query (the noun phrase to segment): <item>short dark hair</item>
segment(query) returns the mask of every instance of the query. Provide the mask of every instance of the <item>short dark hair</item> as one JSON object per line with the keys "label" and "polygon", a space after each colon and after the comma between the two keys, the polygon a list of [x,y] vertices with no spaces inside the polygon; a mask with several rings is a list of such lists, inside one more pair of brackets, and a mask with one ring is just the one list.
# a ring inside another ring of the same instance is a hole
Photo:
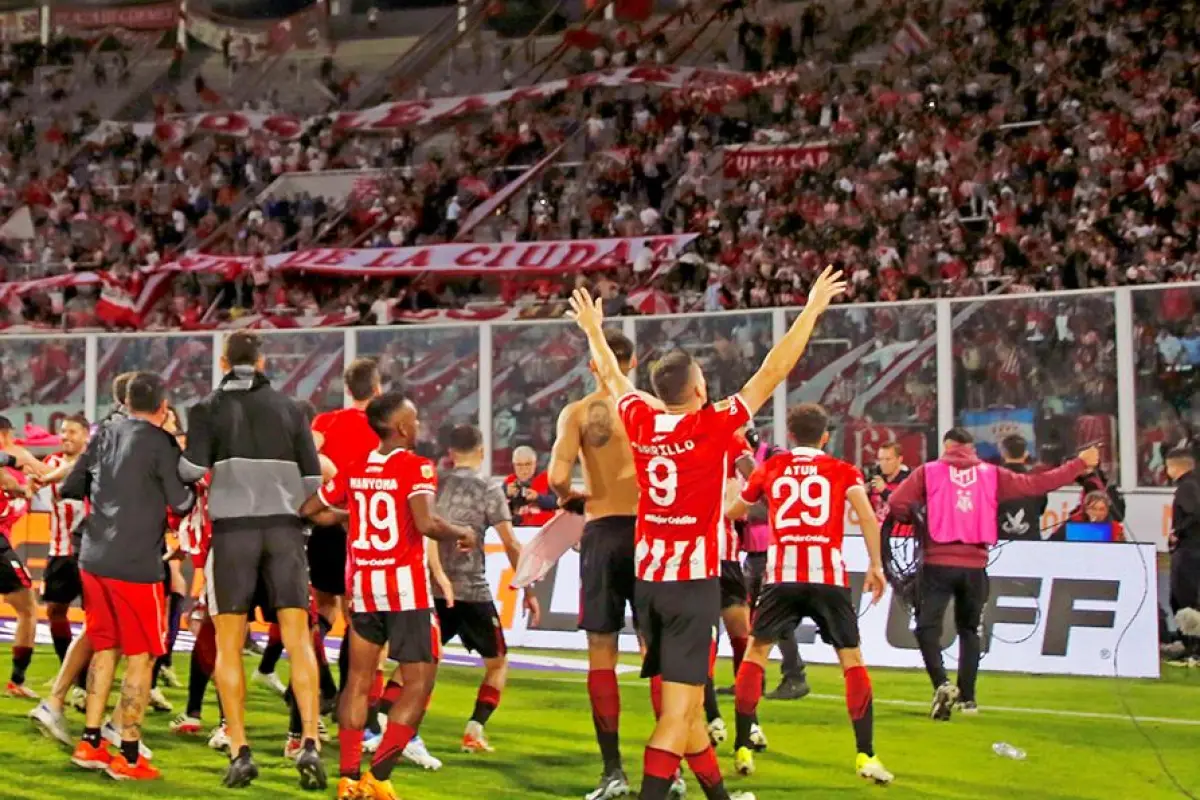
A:
{"label": "short dark hair", "polygon": [[372,358],[356,358],[347,368],[344,373],[343,378],[347,393],[356,401],[360,402],[369,400],[375,395],[375,388],[380,384],[380,376],[377,361]]}
{"label": "short dark hair", "polygon": [[70,423],[78,425],[82,427],[86,430],[90,430],[90,423],[86,416],[81,413],[66,416],[62,421],[62,423]]}
{"label": "short dark hair", "polygon": [[0,415],[0,432],[9,431],[13,430],[14,428],[13,424],[10,419],[5,416]]}
{"label": "short dark hair", "polygon": [[943,443],[948,442],[953,442],[962,445],[969,445],[974,443],[974,437],[965,429],[961,427],[952,427],[943,437]]}
{"label": "short dark hair", "polygon": [[608,329],[605,332],[605,339],[622,369],[627,371],[632,363],[634,355],[634,344],[629,338],[619,331]]}
{"label": "short dark hair", "polygon": [[367,420],[373,431],[383,440],[391,434],[392,428],[390,420],[397,411],[408,399],[402,392],[387,392],[372,399],[366,409]]}
{"label": "short dark hair", "polygon": [[690,387],[692,367],[695,362],[689,353],[677,348],[666,353],[653,364],[650,371],[650,380],[655,393],[667,405],[680,405],[686,398],[687,391]]}
{"label": "short dark hair", "polygon": [[815,403],[801,403],[789,409],[787,415],[787,428],[796,445],[814,447],[819,446],[822,438],[828,429],[829,421],[829,416],[823,407]]}
{"label": "short dark hair", "polygon": [[224,348],[224,357],[231,367],[242,366],[255,366],[262,357],[262,338],[255,332],[242,330],[233,332],[226,337]]}
{"label": "short dark hair", "polygon": [[126,405],[128,387],[130,382],[139,372],[134,371],[118,374],[114,379],[111,387],[113,402],[118,405]]}
{"label": "short dark hair", "polygon": [[1195,453],[1189,447],[1183,446],[1172,448],[1166,455],[1166,460],[1186,460],[1195,463],[1196,459]]}
{"label": "short dark hair", "polygon": [[467,424],[460,424],[454,426],[449,433],[446,440],[447,447],[450,451],[458,453],[471,453],[481,446],[483,441],[480,429],[473,425]]}
{"label": "short dark hair", "polygon": [[1017,434],[1010,434],[1002,439],[999,444],[1002,455],[1006,458],[1016,460],[1025,458],[1028,451],[1028,444],[1024,437]]}
{"label": "short dark hair", "polygon": [[166,391],[165,384],[161,377],[154,373],[140,372],[131,379],[127,388],[127,405],[132,412],[146,414],[156,413],[162,406],[166,398]]}

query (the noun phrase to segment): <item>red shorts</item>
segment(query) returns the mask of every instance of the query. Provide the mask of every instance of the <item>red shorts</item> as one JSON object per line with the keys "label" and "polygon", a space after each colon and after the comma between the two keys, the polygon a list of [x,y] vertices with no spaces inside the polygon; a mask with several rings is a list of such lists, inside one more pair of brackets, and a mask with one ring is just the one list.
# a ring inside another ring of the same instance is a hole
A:
{"label": "red shorts", "polygon": [[156,658],[166,654],[167,615],[162,582],[148,583],[137,583],[96,576],[81,570],[85,617],[85,630],[96,651],[119,649],[123,656],[149,654]]}

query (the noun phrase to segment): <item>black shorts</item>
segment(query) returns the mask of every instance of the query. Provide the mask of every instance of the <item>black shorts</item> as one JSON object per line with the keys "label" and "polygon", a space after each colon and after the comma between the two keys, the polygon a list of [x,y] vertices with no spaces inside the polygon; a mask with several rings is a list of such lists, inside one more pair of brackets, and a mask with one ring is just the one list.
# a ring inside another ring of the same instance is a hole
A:
{"label": "black shorts", "polygon": [[636,626],[637,610],[634,602],[635,566],[635,537],[636,517],[614,517],[593,519],[586,523],[580,546],[580,578],[581,592],[578,628],[590,633],[611,634],[620,632],[625,626],[627,604],[632,607]]}
{"label": "black shorts", "polygon": [[43,572],[43,585],[42,600],[47,603],[69,605],[82,596],[82,586],[77,557],[76,555],[50,557]]}
{"label": "black shorts", "polygon": [[466,649],[474,652],[484,659],[498,658],[507,654],[507,648],[502,625],[494,602],[479,602],[457,601],[449,608],[443,598],[435,598],[435,607],[441,631],[441,642],[443,646],[457,635]]}
{"label": "black shorts", "polygon": [[370,643],[379,646],[388,645],[387,655],[390,660],[403,664],[422,663],[437,663],[441,653],[441,640],[438,623],[433,608],[413,611],[389,612],[356,612],[351,614],[351,624],[355,633]]}
{"label": "black shorts", "polygon": [[308,562],[311,585],[318,591],[333,595],[342,595],[346,594],[345,577],[347,558],[347,531],[341,524],[332,526],[314,526],[308,541]]}
{"label": "black shorts", "polygon": [[700,686],[707,682],[710,671],[710,657],[720,616],[720,590],[718,578],[697,581],[653,582],[638,580],[635,587],[635,601],[639,630],[646,649],[641,675],[644,679],[661,675],[664,681]]}
{"label": "black shorts", "polygon": [[274,610],[292,608],[308,609],[310,605],[305,547],[305,534],[300,527],[276,526],[277,527],[222,531],[213,535],[205,572],[209,615],[234,614],[248,615],[254,607],[264,604]]}
{"label": "black shorts", "polygon": [[32,584],[32,579],[18,554],[12,547],[7,536],[0,535],[0,596],[31,588]]}
{"label": "black shorts", "polygon": [[859,647],[860,639],[857,619],[849,588],[813,583],[785,583],[764,585],[752,617],[752,635],[758,641],[778,641],[796,628],[805,617],[815,622],[823,640],[838,650]]}
{"label": "black shorts", "polygon": [[1200,609],[1200,549],[1190,547],[1177,547],[1170,557],[1170,573],[1169,578],[1171,611],[1175,613],[1185,608]]}
{"label": "black shorts", "polygon": [[720,607],[722,611],[730,607],[747,605],[749,597],[746,579],[743,573],[742,565],[736,561],[722,561],[719,580],[720,590]]}

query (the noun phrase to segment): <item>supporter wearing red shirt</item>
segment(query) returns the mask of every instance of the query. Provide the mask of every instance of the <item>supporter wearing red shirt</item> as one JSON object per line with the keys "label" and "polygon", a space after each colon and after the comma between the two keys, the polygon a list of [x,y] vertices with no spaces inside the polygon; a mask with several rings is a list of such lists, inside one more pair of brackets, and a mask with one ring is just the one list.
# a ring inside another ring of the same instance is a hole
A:
{"label": "supporter wearing red shirt", "polygon": [[514,524],[530,527],[540,527],[546,524],[554,515],[558,505],[556,497],[550,489],[547,472],[537,472],[537,454],[532,448],[524,446],[515,449],[512,458],[513,473],[505,479],[505,490],[514,519]]}

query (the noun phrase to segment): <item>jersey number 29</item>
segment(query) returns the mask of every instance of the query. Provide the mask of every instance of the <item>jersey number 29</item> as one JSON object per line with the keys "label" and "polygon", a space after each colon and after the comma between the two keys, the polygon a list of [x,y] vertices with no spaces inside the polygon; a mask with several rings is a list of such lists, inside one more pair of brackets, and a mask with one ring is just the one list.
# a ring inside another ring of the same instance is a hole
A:
{"label": "jersey number 29", "polygon": [[[814,527],[824,526],[830,518],[831,506],[831,487],[828,479],[819,475],[812,475],[799,479],[789,476],[777,478],[772,485],[773,500],[780,501],[775,514],[774,525],[776,530],[799,527],[803,524]],[[792,508],[800,503],[800,507],[795,514]]]}

